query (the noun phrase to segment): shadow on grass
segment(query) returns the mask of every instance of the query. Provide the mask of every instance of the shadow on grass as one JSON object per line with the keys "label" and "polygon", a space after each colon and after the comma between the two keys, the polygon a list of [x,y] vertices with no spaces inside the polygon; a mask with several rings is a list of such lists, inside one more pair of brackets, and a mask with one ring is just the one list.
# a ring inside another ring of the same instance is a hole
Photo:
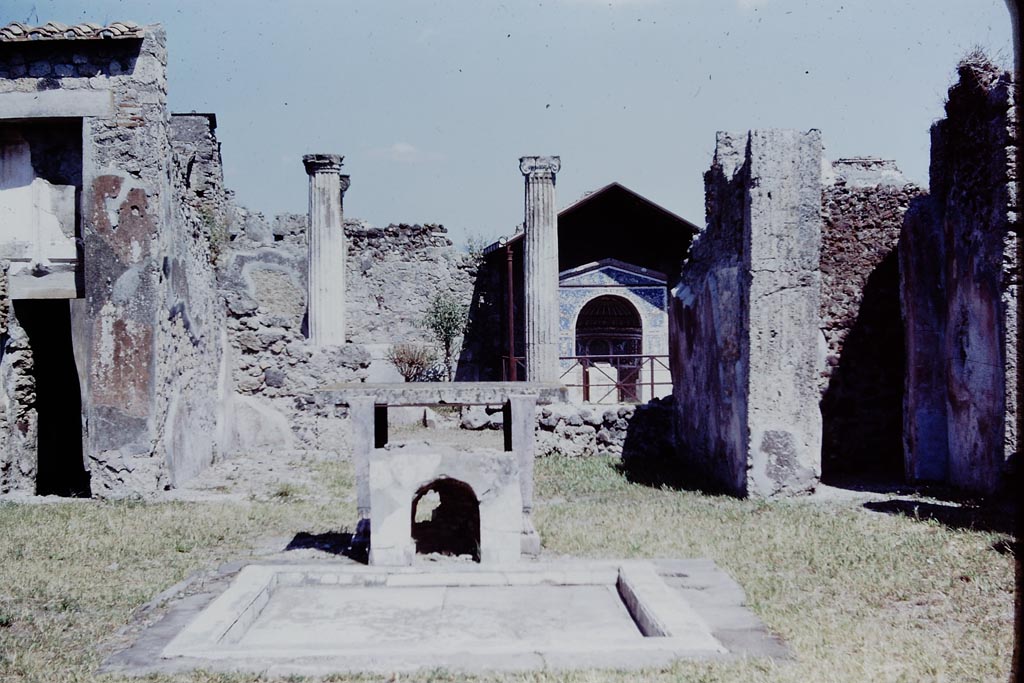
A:
{"label": "shadow on grass", "polygon": [[705,487],[701,486],[684,476],[679,462],[662,455],[652,456],[646,455],[642,458],[632,457],[628,459],[624,457],[622,461],[614,464],[614,469],[632,483],[655,488],[681,491],[710,492]]}
{"label": "shadow on grass", "polygon": [[869,475],[839,475],[833,474],[828,477],[822,477],[822,483],[832,487],[851,491],[868,492],[900,496],[920,495],[943,501],[956,502],[968,502],[968,497],[949,486],[938,484],[921,483],[917,484],[908,483],[902,474],[886,475],[879,474]]}
{"label": "shadow on grass", "polygon": [[349,532],[329,532],[314,534],[306,532],[298,532],[285,548],[285,551],[302,550],[312,549],[339,556],[343,556],[364,564],[368,562],[367,548],[353,544],[353,534]]}
{"label": "shadow on grass", "polygon": [[[864,508],[878,512],[903,516],[919,520],[931,520],[953,529],[960,529],[1000,533],[1010,535],[1015,533],[1016,509],[1008,502],[1004,501],[989,503],[965,503],[961,505],[932,503],[915,500],[894,499],[883,501],[871,501],[864,503]],[[1015,548],[1011,547],[1006,549],[1013,554]]]}
{"label": "shadow on grass", "polygon": [[614,468],[630,482],[654,488],[696,492],[711,495],[729,494],[727,490],[711,477],[701,473],[699,468],[687,464],[688,460],[674,443],[673,428],[673,396],[653,399],[646,404],[638,405],[629,420],[620,463]]}

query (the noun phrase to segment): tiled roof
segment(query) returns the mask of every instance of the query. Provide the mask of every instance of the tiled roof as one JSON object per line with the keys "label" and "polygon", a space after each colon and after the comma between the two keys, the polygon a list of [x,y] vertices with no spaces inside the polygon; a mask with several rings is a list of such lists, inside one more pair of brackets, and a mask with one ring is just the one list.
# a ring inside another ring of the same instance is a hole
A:
{"label": "tiled roof", "polygon": [[91,23],[85,23],[71,26],[55,22],[49,22],[42,26],[30,26],[17,22],[13,22],[0,29],[0,42],[7,42],[45,40],[102,39],[121,38],[143,38],[143,28],[132,22],[115,22],[106,27]]}

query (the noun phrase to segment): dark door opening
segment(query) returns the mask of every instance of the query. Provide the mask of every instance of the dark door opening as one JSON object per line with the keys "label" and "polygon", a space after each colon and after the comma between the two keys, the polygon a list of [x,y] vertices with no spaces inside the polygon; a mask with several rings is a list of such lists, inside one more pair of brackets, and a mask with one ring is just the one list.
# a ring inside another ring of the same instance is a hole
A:
{"label": "dark door opening", "polygon": [[35,383],[35,407],[38,419],[38,457],[36,491],[37,495],[91,496],[90,478],[83,461],[81,403],[81,389],[73,352],[69,301],[65,299],[34,299],[14,301],[15,316],[27,334],[33,357],[33,371]]}
{"label": "dark door opening", "polygon": [[421,487],[416,493],[412,502],[412,536],[417,554],[436,553],[455,556],[468,555],[476,562],[480,562],[480,526],[479,503],[470,485],[454,479],[443,477]]}
{"label": "dark door opening", "polygon": [[846,337],[820,404],[822,419],[822,481],[832,485],[876,486],[903,482],[905,478],[903,443],[903,406],[906,357],[903,321],[900,308],[898,252],[894,249],[873,270],[863,288],[863,297],[855,320]]}

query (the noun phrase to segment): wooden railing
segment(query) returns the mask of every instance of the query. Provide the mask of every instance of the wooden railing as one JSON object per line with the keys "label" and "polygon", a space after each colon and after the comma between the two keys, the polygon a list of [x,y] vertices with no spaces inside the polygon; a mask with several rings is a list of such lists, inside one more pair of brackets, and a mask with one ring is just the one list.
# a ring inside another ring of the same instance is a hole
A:
{"label": "wooden railing", "polygon": [[[562,372],[560,380],[569,390],[581,389],[583,402],[604,403],[610,399],[616,402],[641,402],[663,393],[671,393],[671,378],[669,372],[669,360],[667,355],[639,354],[576,356],[560,357],[564,365],[567,360],[570,364]],[[525,358],[515,357],[516,370],[515,379],[521,381],[526,377]],[[509,381],[512,377],[510,358],[503,355],[502,380]],[[609,373],[609,366],[616,369],[618,373]]]}

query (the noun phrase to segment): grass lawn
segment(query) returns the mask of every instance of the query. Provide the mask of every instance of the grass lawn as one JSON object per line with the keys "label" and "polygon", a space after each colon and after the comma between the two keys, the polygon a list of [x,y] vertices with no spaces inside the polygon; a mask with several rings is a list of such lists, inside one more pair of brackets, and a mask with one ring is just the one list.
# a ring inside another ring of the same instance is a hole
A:
{"label": "grass lawn", "polygon": [[[585,557],[711,557],[745,588],[750,606],[793,649],[793,662],[681,663],[668,670],[624,673],[600,671],[503,675],[481,680],[534,681],[900,681],[1006,681],[1012,651],[1013,563],[1006,534],[951,526],[927,519],[870,511],[853,502],[754,502],[646,487],[627,482],[609,460],[538,460],[536,522],[547,553]],[[288,493],[242,503],[136,503],[84,501],[38,505],[0,504],[0,681],[96,680],[94,672],[138,607],[192,572],[251,555],[269,539],[338,530],[355,520],[349,466],[321,463],[323,495],[281,485]],[[252,676],[197,673],[185,677],[144,679],[148,681],[248,681]],[[400,680],[465,680],[436,671]]]}

